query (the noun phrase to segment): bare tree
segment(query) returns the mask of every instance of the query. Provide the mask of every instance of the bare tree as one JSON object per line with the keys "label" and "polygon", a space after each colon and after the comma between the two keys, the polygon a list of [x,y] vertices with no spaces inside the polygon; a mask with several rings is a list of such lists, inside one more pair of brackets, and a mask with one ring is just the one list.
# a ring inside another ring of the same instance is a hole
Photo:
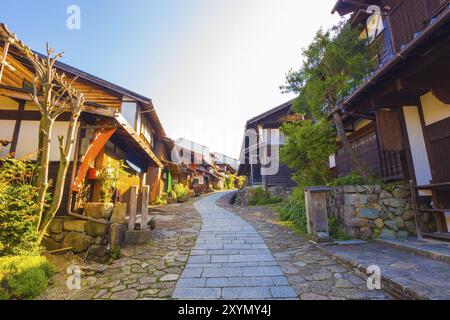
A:
{"label": "bare tree", "polygon": [[[35,53],[12,33],[2,23],[1,28],[2,37],[22,52],[33,66],[35,75],[33,83],[34,92],[30,94],[32,100],[39,108],[41,115],[39,130],[39,145],[37,161],[38,167],[35,183],[38,189],[38,202],[39,206],[37,228],[39,244],[42,240],[48,227],[55,216],[61,204],[67,172],[70,162],[69,158],[74,144],[75,134],[79,118],[83,110],[85,101],[83,94],[73,87],[73,83],[76,79],[70,82],[66,80],[65,74],[58,73],[54,65],[63,54],[57,54],[47,45],[46,58]],[[50,185],[49,176],[50,149],[52,133],[55,120],[64,113],[70,113],[70,120],[66,136],[58,136],[60,160],[57,177],[54,183],[54,194],[49,204],[46,199]]]}

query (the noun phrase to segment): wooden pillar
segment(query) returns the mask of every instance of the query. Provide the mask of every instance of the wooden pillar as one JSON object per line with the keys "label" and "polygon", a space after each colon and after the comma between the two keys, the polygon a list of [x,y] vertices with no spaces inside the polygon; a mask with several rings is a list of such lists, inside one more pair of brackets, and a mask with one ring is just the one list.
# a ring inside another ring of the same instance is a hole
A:
{"label": "wooden pillar", "polygon": [[142,193],[141,212],[141,230],[147,230],[148,228],[147,224],[148,222],[148,208],[149,204],[150,188],[148,185],[144,185],[142,189]]}
{"label": "wooden pillar", "polygon": [[23,100],[19,102],[18,113],[18,117],[17,117],[14,129],[13,134],[12,140],[10,148],[10,154],[15,154],[17,149],[18,140],[20,131],[23,114],[25,107],[26,101]]}
{"label": "wooden pillar", "polygon": [[[102,185],[101,181],[100,181],[95,180],[93,184],[93,191],[92,202],[96,202],[100,201],[100,193]],[[101,171],[103,169],[104,163],[105,149],[103,148],[102,150],[96,158],[95,161],[95,168],[97,172]]]}
{"label": "wooden pillar", "polygon": [[129,212],[129,219],[128,230],[130,231],[134,231],[136,222],[137,207],[138,191],[138,186],[131,186],[130,191],[130,196],[128,206],[127,205]]}

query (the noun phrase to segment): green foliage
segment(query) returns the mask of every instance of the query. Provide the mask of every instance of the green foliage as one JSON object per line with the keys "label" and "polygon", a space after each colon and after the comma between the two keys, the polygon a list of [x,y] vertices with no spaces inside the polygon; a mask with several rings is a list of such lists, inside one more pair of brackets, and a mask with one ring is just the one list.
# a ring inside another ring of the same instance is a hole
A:
{"label": "green foliage", "polygon": [[282,201],[283,200],[279,197],[269,195],[271,194],[263,188],[256,188],[251,190],[251,194],[250,198],[248,202],[248,205],[252,206],[257,205],[267,205],[281,203]]}
{"label": "green foliage", "polygon": [[319,30],[310,46],[303,51],[304,63],[299,71],[290,71],[287,76],[286,83],[282,88],[285,92],[299,93],[299,97],[294,104],[294,110],[300,113],[311,113],[315,119],[322,119],[334,108],[338,102],[350,93],[351,89],[359,85],[374,67],[373,54],[376,48],[367,46],[367,42],[359,37],[359,31],[351,28],[349,24],[344,21],[326,31]]}
{"label": "green foliage", "polygon": [[236,176],[235,174],[231,174],[225,177],[225,179],[224,186],[226,190],[228,190],[236,188],[236,184],[235,186],[236,180]]}
{"label": "green foliage", "polygon": [[371,178],[361,176],[355,173],[351,173],[351,174],[344,176],[337,177],[337,178],[332,181],[329,185],[330,186],[337,186],[356,185],[374,185],[379,184],[382,182],[381,181]]}
{"label": "green foliage", "polygon": [[295,123],[287,123],[281,127],[281,131],[286,135],[287,139],[286,143],[281,148],[280,153],[281,161],[296,171],[293,178],[301,188],[313,185],[326,185],[331,179],[330,172],[328,168],[329,155],[335,152],[335,138],[331,124],[325,120],[316,122],[310,121],[303,121]]}
{"label": "green foliage", "polygon": [[189,189],[184,186],[183,184],[179,183],[180,184],[176,184],[173,188],[173,192],[174,192],[176,196],[176,200],[179,202],[183,202],[186,201],[189,196]]}
{"label": "green foliage", "polygon": [[111,203],[114,192],[117,189],[120,177],[127,174],[125,170],[127,167],[122,159],[120,161],[109,158],[107,164],[99,173],[99,179],[101,180],[100,201],[107,203]]}
{"label": "green foliage", "polygon": [[36,254],[40,251],[37,242],[37,238],[38,206],[36,202],[38,195],[38,189],[32,185],[32,180],[35,168],[34,164],[27,162],[11,159],[2,160],[0,167],[0,256],[28,254]]}
{"label": "green foliage", "polygon": [[116,260],[120,259],[121,255],[121,251],[120,248],[116,247],[117,248],[113,248],[111,251],[110,257],[114,260]]}
{"label": "green foliage", "polygon": [[[292,194],[289,200],[284,203],[278,210],[279,216],[282,221],[289,222],[293,225],[293,229],[302,235],[306,235],[308,231],[307,228],[307,224],[306,209],[303,189],[297,187]],[[343,229],[339,225],[335,217],[330,215],[329,220],[330,236],[336,240],[345,240],[349,239],[349,238]]]}
{"label": "green foliage", "polygon": [[166,205],[167,203],[168,194],[166,193],[162,193],[160,196],[159,194],[155,202],[156,205]]}
{"label": "green foliage", "polygon": [[236,184],[238,189],[242,189],[243,188],[246,181],[246,177],[244,176],[237,176],[236,179]]}
{"label": "green foliage", "polygon": [[48,285],[48,278],[55,272],[52,266],[45,258],[37,256],[16,256],[14,257],[6,257],[0,258],[0,300],[17,299],[31,299],[37,296],[46,290]]}
{"label": "green foliage", "polygon": [[330,216],[328,220],[329,220],[329,226],[330,236],[335,240],[346,240],[350,239],[343,229],[340,227],[335,216]]}

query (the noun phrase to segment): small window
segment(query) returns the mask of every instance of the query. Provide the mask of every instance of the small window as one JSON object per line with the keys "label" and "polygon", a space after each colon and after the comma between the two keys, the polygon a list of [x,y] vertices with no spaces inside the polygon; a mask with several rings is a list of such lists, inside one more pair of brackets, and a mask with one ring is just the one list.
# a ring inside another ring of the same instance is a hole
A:
{"label": "small window", "polygon": [[32,83],[26,80],[25,81],[24,79],[22,88],[29,91],[33,91],[34,88]]}

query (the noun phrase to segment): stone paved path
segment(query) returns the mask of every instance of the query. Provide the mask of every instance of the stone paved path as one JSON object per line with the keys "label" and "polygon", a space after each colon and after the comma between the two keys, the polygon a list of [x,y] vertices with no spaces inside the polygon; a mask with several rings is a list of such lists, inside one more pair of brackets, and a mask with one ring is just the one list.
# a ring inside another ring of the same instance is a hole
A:
{"label": "stone paved path", "polygon": [[390,295],[381,290],[368,290],[365,277],[361,273],[357,273],[333,259],[331,255],[325,253],[316,246],[303,237],[296,234],[286,227],[280,224],[277,213],[266,207],[253,207],[233,206],[229,204],[230,195],[219,200],[218,204],[244,219],[254,227],[262,237],[275,258],[286,277],[290,285],[295,291],[298,297],[303,300],[359,300],[382,299],[391,299]]}
{"label": "stone paved path", "polygon": [[[153,213],[156,221],[156,228],[153,232],[153,237],[149,244],[127,247],[121,250],[121,258],[110,265],[91,265],[94,271],[89,271],[90,265],[84,263],[76,256],[52,256],[48,258],[57,265],[58,272],[53,279],[54,285],[38,299],[45,300],[86,300],[90,299],[111,300],[127,300],[170,299],[175,288],[176,282],[181,274],[188,259],[189,254],[196,241],[197,236],[201,226],[201,217],[191,202],[186,203],[168,205],[161,208],[159,212]],[[89,269],[82,275],[82,290],[68,290],[65,284],[67,279],[66,268],[70,265],[74,265]]]}
{"label": "stone paved path", "polygon": [[223,197],[223,193],[209,196],[196,202],[194,207],[201,213],[203,225],[199,234],[196,245],[192,251],[185,269],[177,283],[173,296],[174,299],[186,299],[190,300],[205,299],[297,299],[297,295],[286,279],[277,262],[254,227],[236,215],[216,205],[216,201]]}

